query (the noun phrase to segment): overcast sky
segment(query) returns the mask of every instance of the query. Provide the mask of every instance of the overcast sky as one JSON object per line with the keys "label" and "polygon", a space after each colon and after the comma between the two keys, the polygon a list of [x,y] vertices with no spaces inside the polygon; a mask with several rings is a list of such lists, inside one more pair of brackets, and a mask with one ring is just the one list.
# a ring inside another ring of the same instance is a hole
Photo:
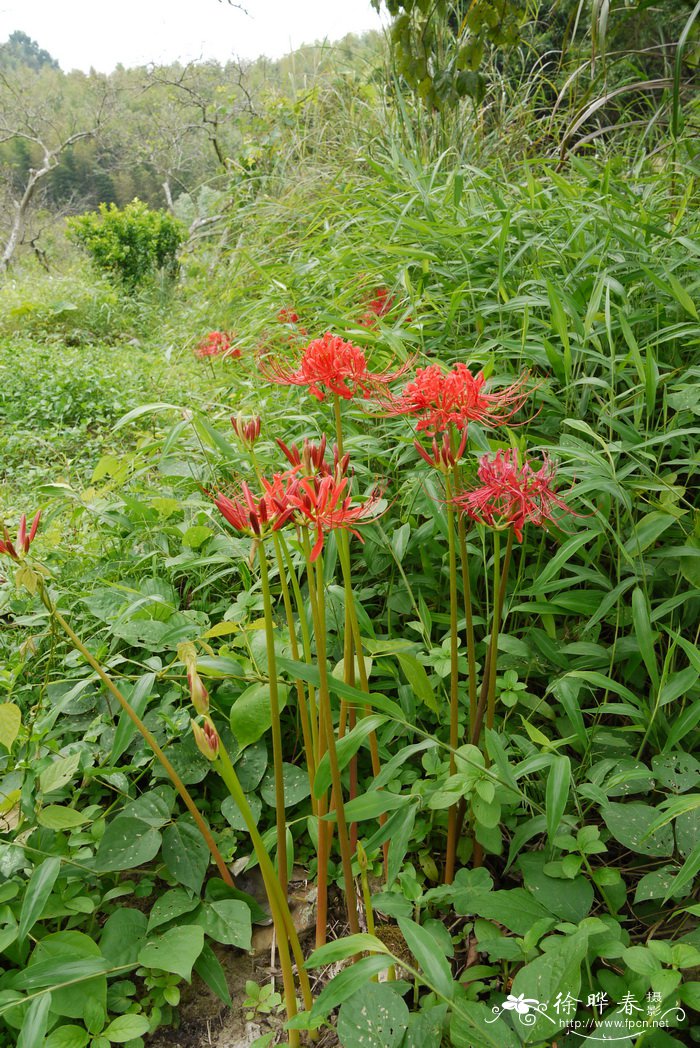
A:
{"label": "overcast sky", "polygon": [[87,71],[92,67],[107,73],[120,63],[126,66],[213,57],[223,62],[232,57],[253,58],[263,54],[274,59],[304,43],[325,39],[336,40],[344,35],[381,27],[379,18],[368,0],[242,0],[247,14],[221,0],[37,0],[0,0],[0,43],[16,30],[22,30],[52,55],[66,72],[75,68]]}

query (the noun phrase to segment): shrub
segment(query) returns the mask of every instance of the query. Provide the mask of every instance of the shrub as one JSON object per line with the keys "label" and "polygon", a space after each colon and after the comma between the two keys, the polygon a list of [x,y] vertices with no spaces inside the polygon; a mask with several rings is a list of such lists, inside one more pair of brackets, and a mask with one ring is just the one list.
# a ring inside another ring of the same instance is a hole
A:
{"label": "shrub", "polygon": [[122,209],[113,204],[101,204],[98,212],[92,212],[69,219],[67,223],[69,236],[85,248],[98,268],[130,288],[135,288],[160,271],[172,277],[178,271],[177,252],[185,238],[185,229],[181,222],[167,212],[152,210],[136,198]]}

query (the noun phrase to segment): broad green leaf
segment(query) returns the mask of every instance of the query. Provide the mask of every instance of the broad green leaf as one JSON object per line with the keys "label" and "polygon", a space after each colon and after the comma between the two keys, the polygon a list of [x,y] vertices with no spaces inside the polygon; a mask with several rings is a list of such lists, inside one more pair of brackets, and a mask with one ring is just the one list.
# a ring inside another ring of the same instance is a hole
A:
{"label": "broad green leaf", "polygon": [[197,895],[200,891],[210,860],[209,849],[191,815],[187,812],[179,817],[177,821],[168,825],[163,832],[162,843],[162,858],[165,865],[177,882],[189,888]]}
{"label": "broad green leaf", "polygon": [[[285,807],[299,803],[310,795],[311,789],[307,771],[295,765],[283,761],[283,778],[285,797]],[[260,783],[260,794],[263,800],[270,806],[275,806],[275,790],[273,769],[269,768]]]}
{"label": "broad green leaf", "polygon": [[194,897],[183,888],[175,888],[159,896],[155,901],[151,909],[148,920],[148,932],[177,918],[196,909],[199,904],[199,899]]}
{"label": "broad green leaf", "polygon": [[74,776],[78,769],[80,762],[80,754],[76,753],[62,758],[58,758],[40,773],[39,784],[43,793],[47,794],[63,788]]}
{"label": "broad green leaf", "polygon": [[99,872],[110,872],[134,868],[152,860],[159,851],[161,844],[161,834],[154,828],[141,820],[120,815],[109,824],[101,840],[94,859],[94,868]]}
{"label": "broad green leaf", "polygon": [[118,1016],[102,1031],[102,1036],[106,1037],[111,1043],[125,1043],[139,1037],[149,1031],[150,1021],[144,1015],[130,1014]]}
{"label": "broad green leaf", "polygon": [[250,950],[252,930],[250,910],[245,903],[237,900],[222,900],[217,902],[205,903],[195,917],[195,921],[209,937],[222,944],[235,946],[246,951]]}
{"label": "broad green leaf", "polygon": [[[240,748],[246,747],[257,741],[270,728],[272,721],[269,684],[252,684],[234,702],[230,711],[230,726]],[[280,711],[286,706],[288,689],[280,685],[278,698]]]}
{"label": "broad green leaf", "polygon": [[337,1022],[338,1039],[343,1048],[399,1048],[408,1025],[409,1013],[407,1006],[400,995],[387,983],[370,983],[363,988],[357,991],[341,1006]]}
{"label": "broad green leaf", "polygon": [[113,967],[135,963],[137,959],[139,950],[147,934],[147,920],[145,914],[133,907],[124,906],[117,909],[107,918],[103,928],[99,943],[101,953]]}
{"label": "broad green leaf", "polygon": [[0,743],[4,744],[9,751],[18,735],[22,720],[20,708],[12,703],[4,703],[0,705]]}
{"label": "broad green leaf", "polygon": [[449,1044],[454,1048],[521,1048],[522,1042],[504,1019],[495,1020],[492,1009],[481,1003],[460,999],[452,1009],[449,1032],[450,1036]]}
{"label": "broad green leaf", "polygon": [[232,1001],[228,986],[226,974],[220,962],[209,945],[205,942],[202,950],[194,966],[194,970],[212,991],[228,1007],[232,1006]]}
{"label": "broad green leaf", "polygon": [[18,940],[22,943],[40,916],[49,898],[61,868],[61,862],[58,857],[53,856],[44,860],[39,866],[35,868],[28,882],[22,904],[19,921]]}
{"label": "broad green leaf", "polygon": [[42,1048],[85,1048],[90,1039],[90,1035],[84,1027],[73,1024],[68,1024],[56,1027],[46,1039]]}
{"label": "broad green leaf", "polygon": [[192,968],[204,945],[204,933],[201,927],[194,925],[171,928],[161,936],[148,940],[139,952],[138,961],[142,966],[176,974],[190,982]]}
{"label": "broad green leaf", "polygon": [[[567,993],[577,999],[581,983],[581,965],[587,951],[587,936],[580,931],[570,935],[557,937],[556,946],[550,938],[550,949],[518,971],[512,983],[511,992],[516,997],[520,995],[542,1002],[554,1002],[560,993],[563,999]],[[563,1012],[558,1019],[548,1011],[548,1017],[539,1017],[533,1025],[528,1028],[527,1040],[536,1045],[544,1040],[551,1041],[558,1022],[560,1028],[565,1025],[567,1018]],[[556,1025],[551,1024],[554,1017]]]}
{"label": "broad green leaf", "polygon": [[79,812],[71,808],[59,805],[48,805],[39,811],[37,818],[39,824],[49,829],[60,831],[68,829],[72,829],[83,824],[88,820]]}
{"label": "broad green leaf", "polygon": [[648,831],[657,819],[658,811],[651,807],[637,802],[623,803],[611,802],[601,808],[601,815],[614,838],[633,852],[654,856],[671,856],[674,848],[673,833],[669,826],[661,827],[656,833],[649,835]]}
{"label": "broad green leaf", "polygon": [[670,514],[659,511],[652,511],[641,519],[634,527],[632,536],[626,540],[623,547],[626,552],[633,556],[639,556],[644,552],[672,525],[676,522],[676,518]]}
{"label": "broad green leaf", "polygon": [[25,989],[30,992],[47,987],[51,988],[53,1013],[73,1019],[83,1019],[85,1000],[89,997],[106,1011],[107,980],[104,974],[110,965],[92,938],[76,929],[47,934],[39,941],[30,957],[28,966],[15,981],[17,988]]}

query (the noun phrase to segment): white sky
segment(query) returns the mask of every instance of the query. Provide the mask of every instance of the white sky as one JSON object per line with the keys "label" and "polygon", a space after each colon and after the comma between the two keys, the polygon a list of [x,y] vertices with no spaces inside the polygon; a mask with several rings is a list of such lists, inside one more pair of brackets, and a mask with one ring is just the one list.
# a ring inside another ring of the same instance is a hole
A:
{"label": "white sky", "polygon": [[325,39],[336,40],[350,32],[359,33],[372,28],[380,28],[380,19],[368,0],[241,0],[247,14],[222,0],[0,0],[0,42],[4,42],[13,31],[20,29],[53,55],[65,71],[76,68],[88,71],[91,66],[101,72],[109,72],[119,63],[128,66],[212,57],[222,62],[232,57],[254,58],[263,54],[274,59],[303,44]]}

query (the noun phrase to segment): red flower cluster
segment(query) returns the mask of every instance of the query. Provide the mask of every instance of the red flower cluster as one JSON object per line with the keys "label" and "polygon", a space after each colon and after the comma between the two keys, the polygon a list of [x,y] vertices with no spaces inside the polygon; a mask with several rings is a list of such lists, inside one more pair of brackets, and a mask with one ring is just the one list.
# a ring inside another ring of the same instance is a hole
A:
{"label": "red flower cluster", "polygon": [[360,392],[366,399],[382,386],[404,374],[411,362],[394,372],[371,373],[368,369],[365,354],[361,348],[327,332],[321,338],[313,340],[305,349],[297,369],[278,361],[261,360],[261,371],[271,381],[281,385],[308,386],[309,393],[321,401],[330,393],[349,400]]}
{"label": "red flower cluster", "polygon": [[297,324],[299,320],[299,316],[292,308],[285,307],[280,309],[277,315],[278,322],[285,324]]}
{"label": "red flower cluster", "polygon": [[394,295],[385,287],[377,287],[371,294],[366,303],[366,309],[359,321],[361,325],[369,328],[375,326],[378,320],[384,316],[393,308],[395,301]]}
{"label": "red flower cluster", "polygon": [[38,511],[34,517],[28,533],[27,528],[27,519],[24,513],[21,517],[16,542],[12,542],[8,529],[3,525],[3,538],[0,542],[0,554],[6,554],[14,560],[19,561],[23,555],[27,554],[36,535],[42,512]]}
{"label": "red flower cluster", "polygon": [[201,359],[222,356],[229,358],[237,358],[241,356],[241,350],[237,347],[232,346],[231,337],[231,333],[220,331],[212,331],[203,339],[198,344],[194,350],[195,355]]}
{"label": "red flower cluster", "polygon": [[484,391],[485,379],[482,371],[475,376],[464,363],[457,363],[448,373],[436,364],[417,370],[414,379],[396,396],[387,397],[389,413],[395,415],[412,415],[418,419],[417,429],[432,435],[445,431],[452,423],[459,429],[465,429],[471,421],[494,427],[508,422],[524,403],[530,392],[525,388],[526,374],[509,386],[490,392]]}
{"label": "red flower cluster", "polygon": [[279,442],[292,467],[284,473],[275,473],[271,479],[262,478],[263,494],[255,497],[244,482],[237,497],[230,498],[220,493],[210,496],[219,510],[232,527],[257,539],[281,528],[290,521],[301,527],[313,529],[316,537],[310,560],[315,561],[322,551],[325,535],[330,531],[338,529],[348,530],[362,540],[356,529],[360,524],[377,518],[380,493],[376,491],[363,503],[353,505],[348,489],[348,455],[340,459],[336,447],[332,464],[323,457],[325,441],[317,447],[306,441],[301,452],[294,444],[291,449]]}
{"label": "red flower cluster", "polygon": [[522,541],[524,527],[527,522],[540,526],[553,519],[552,511],[555,507],[572,512],[556,494],[553,487],[556,474],[556,466],[545,455],[540,469],[536,469],[528,462],[518,465],[516,454],[513,450],[497,451],[495,457],[482,456],[477,473],[481,486],[455,497],[453,501],[456,506],[472,519],[498,529],[512,527],[518,541]]}

